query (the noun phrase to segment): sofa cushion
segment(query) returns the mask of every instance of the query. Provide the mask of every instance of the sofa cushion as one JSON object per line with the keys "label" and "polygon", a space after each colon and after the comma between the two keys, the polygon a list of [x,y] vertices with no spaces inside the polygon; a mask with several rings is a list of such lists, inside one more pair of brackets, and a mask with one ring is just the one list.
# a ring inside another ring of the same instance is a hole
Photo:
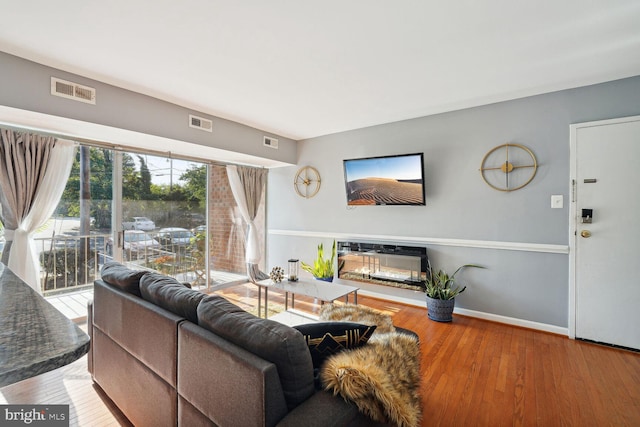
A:
{"label": "sofa cushion", "polygon": [[294,328],[300,331],[304,337],[310,352],[312,359],[314,368],[319,368],[327,357],[345,350],[359,347],[367,343],[377,326],[371,326],[350,322],[319,322],[294,326]]}
{"label": "sofa cushion", "polygon": [[206,294],[189,288],[172,277],[153,272],[149,272],[140,279],[140,291],[142,298],[177,315],[184,317],[190,321],[196,323],[198,322],[197,309],[199,303],[206,295]]}
{"label": "sofa cushion", "polygon": [[198,307],[198,324],[225,339],[276,365],[282,388],[289,410],[291,410],[310,397],[314,392],[313,366],[310,354],[304,339],[298,331],[290,327],[271,320],[259,318],[249,313],[218,295],[212,295],[203,299]]}
{"label": "sofa cushion", "polygon": [[101,276],[102,280],[125,291],[138,296],[141,296],[139,286],[141,278],[149,272],[145,270],[132,270],[117,262],[106,262],[101,270]]}

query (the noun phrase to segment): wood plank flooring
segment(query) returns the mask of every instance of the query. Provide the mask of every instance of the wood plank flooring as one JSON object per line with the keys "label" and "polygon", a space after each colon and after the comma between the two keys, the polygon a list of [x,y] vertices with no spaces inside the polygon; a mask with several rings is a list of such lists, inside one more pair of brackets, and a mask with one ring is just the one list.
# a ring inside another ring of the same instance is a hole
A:
{"label": "wood plank flooring", "polygon": [[[425,309],[359,295],[359,303],[390,314],[396,325],[413,330],[421,337],[423,426],[640,426],[640,354],[573,340],[561,336],[455,315],[453,323],[443,324],[428,320]],[[84,358],[66,367],[0,389],[0,403],[70,403],[71,426],[106,426],[129,425],[119,412],[90,380]],[[240,285],[218,292],[245,309],[253,309],[257,304],[257,293],[254,285]],[[296,309],[317,313],[318,306],[311,300],[296,296]],[[270,308],[284,304],[283,294],[269,292]]]}
{"label": "wood plank flooring", "polygon": [[[106,426],[132,426],[126,418],[102,391],[99,387],[95,386],[87,369],[87,357],[85,356],[75,362],[56,370],[4,387],[0,389],[0,404],[69,404],[69,425],[97,427]],[[86,331],[86,323],[80,327]]]}

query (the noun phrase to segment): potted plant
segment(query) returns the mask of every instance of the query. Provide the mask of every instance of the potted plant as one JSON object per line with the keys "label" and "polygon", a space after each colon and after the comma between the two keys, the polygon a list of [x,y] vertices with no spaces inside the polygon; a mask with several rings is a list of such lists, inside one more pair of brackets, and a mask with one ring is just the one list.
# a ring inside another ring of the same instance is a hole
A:
{"label": "potted plant", "polygon": [[333,281],[334,273],[334,266],[336,255],[336,241],[334,240],[330,259],[324,259],[324,249],[322,243],[317,246],[317,257],[312,266],[304,262],[301,262],[302,269],[312,274],[316,279],[331,282]]}
{"label": "potted plant", "polygon": [[462,270],[466,268],[485,268],[481,266],[472,264],[466,264],[461,266],[451,275],[441,269],[435,272],[432,268],[429,262],[428,271],[428,277],[425,283],[425,289],[428,314],[429,319],[440,322],[451,322],[453,310],[455,305],[455,297],[466,290],[466,286],[462,285],[456,285],[456,275]]}

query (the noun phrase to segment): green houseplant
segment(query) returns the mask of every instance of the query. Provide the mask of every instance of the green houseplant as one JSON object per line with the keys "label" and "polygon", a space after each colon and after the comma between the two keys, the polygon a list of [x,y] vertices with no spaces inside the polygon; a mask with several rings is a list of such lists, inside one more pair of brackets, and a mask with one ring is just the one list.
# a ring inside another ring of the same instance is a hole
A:
{"label": "green houseplant", "polygon": [[453,310],[455,305],[455,297],[466,290],[466,286],[462,285],[456,284],[456,275],[462,270],[466,268],[483,268],[485,267],[473,264],[466,264],[458,267],[453,274],[449,274],[445,271],[441,269],[434,271],[429,262],[428,269],[428,276],[425,282],[425,288],[428,316],[432,320],[442,322],[451,322]]}
{"label": "green houseplant", "polygon": [[332,282],[334,275],[334,267],[336,255],[336,242],[334,239],[333,243],[331,257],[328,259],[324,259],[324,249],[322,243],[317,246],[317,258],[314,260],[313,265],[308,264],[304,262],[301,262],[301,268],[310,273],[317,279]]}

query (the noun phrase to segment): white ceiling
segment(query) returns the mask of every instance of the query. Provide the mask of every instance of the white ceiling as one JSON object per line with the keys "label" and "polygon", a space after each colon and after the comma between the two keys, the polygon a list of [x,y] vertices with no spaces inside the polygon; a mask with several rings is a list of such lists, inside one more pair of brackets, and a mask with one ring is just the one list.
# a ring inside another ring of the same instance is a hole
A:
{"label": "white ceiling", "polygon": [[413,0],[326,0],[319,2],[292,0],[119,0],[101,1],[1,0],[0,50],[31,60],[285,136],[296,140],[530,95],[640,75],[640,0]]}

